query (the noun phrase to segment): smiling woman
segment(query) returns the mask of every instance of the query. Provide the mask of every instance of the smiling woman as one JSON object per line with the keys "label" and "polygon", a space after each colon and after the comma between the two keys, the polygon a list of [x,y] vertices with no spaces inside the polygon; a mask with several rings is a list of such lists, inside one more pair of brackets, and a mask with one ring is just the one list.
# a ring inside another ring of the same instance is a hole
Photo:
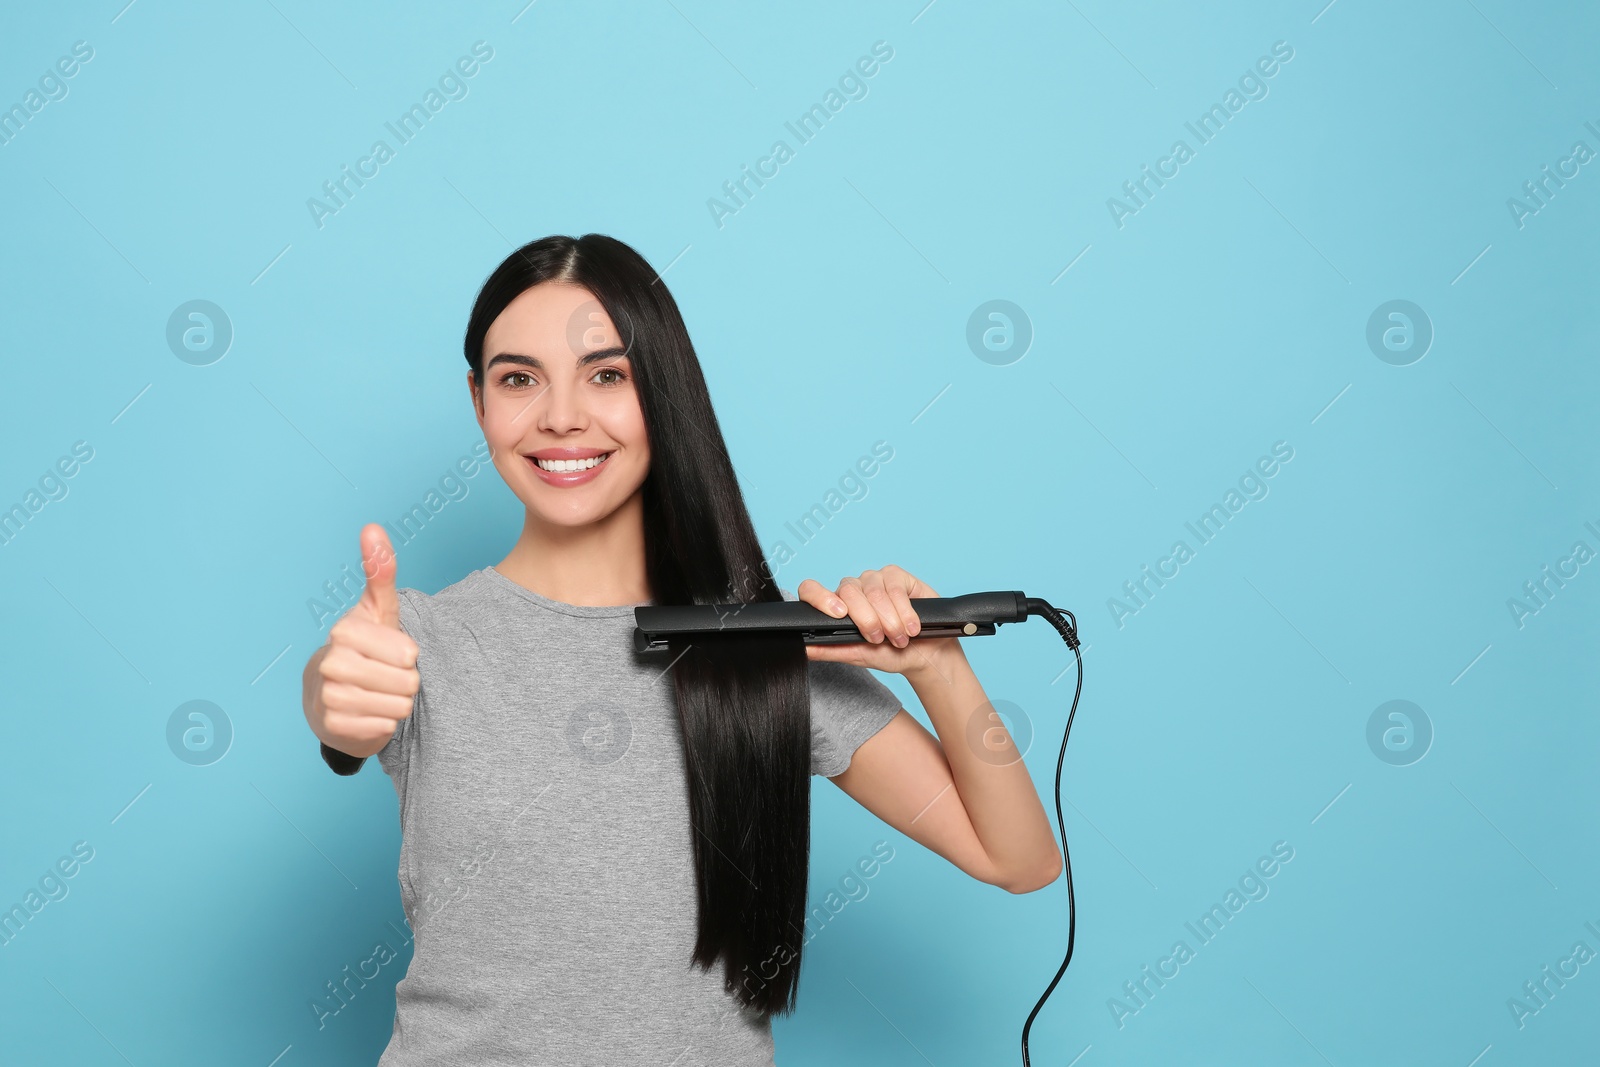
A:
{"label": "smiling woman", "polygon": [[[612,1064],[668,1062],[688,1044],[722,1062],[772,1063],[771,1015],[794,1007],[800,954],[773,972],[772,950],[806,925],[811,774],[843,771],[854,749],[901,713],[899,699],[862,667],[809,661],[799,640],[740,639],[673,648],[665,663],[632,651],[632,608],[639,604],[783,600],[765,566],[691,341],[671,294],[642,257],[616,239],[596,234],[538,240],[514,252],[484,282],[464,336],[468,392],[494,466],[525,508],[522,532],[505,558],[432,595],[393,587],[392,551],[374,526],[364,532],[369,594],[331,633],[326,657],[313,660],[329,691],[325,700],[308,680],[307,714],[334,770],[352,774],[374,752],[395,784],[402,817],[401,897],[415,932],[415,957],[396,991],[396,1025],[382,1067],[469,1060],[506,1052],[566,1063],[604,1047]],[[474,839],[503,834],[503,859],[449,912],[419,928],[417,909]],[[759,966],[764,981],[753,991],[743,981]]]}
{"label": "smiling woman", "polygon": [[[963,748],[970,710],[986,700],[952,637],[918,642],[910,597],[938,595],[897,567],[865,572],[834,591],[806,578],[797,597],[853,621],[877,644],[833,652],[806,647],[798,634],[751,633],[671,638],[664,653],[641,653],[632,642],[636,606],[774,602],[792,598],[766,567],[688,331],[666,286],[639,253],[611,236],[548,237],[515,250],[483,283],[463,337],[469,395],[495,467],[524,507],[522,531],[504,558],[431,595],[396,585],[392,549],[375,523],[362,530],[367,589],[307,666],[306,715],[332,769],[348,775],[375,753],[398,793],[402,830],[400,896],[415,934],[413,960],[397,987],[394,1031],[379,1067],[515,1060],[660,1066],[693,1047],[697,1063],[773,1064],[771,1017],[796,1007],[807,907],[812,776],[823,775],[887,822],[975,877],[1017,893],[1047,885],[1061,869],[1048,822],[1020,756],[998,763]],[[472,847],[492,841],[494,860],[446,910],[427,910]],[[948,744],[943,748],[867,668],[905,674]]]}

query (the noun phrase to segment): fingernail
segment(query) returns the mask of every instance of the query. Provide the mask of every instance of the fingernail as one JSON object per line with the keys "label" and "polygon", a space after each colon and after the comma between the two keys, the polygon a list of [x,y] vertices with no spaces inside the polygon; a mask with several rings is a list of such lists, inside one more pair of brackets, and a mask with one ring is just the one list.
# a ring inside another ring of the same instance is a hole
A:
{"label": "fingernail", "polygon": [[836,599],[830,603],[830,609],[835,616],[840,616],[846,613],[848,609],[843,601]]}

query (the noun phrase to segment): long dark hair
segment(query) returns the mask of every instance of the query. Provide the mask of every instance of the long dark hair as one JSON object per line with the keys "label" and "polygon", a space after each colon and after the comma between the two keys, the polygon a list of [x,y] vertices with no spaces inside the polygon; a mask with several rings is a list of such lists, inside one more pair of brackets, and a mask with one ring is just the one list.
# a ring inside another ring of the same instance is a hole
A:
{"label": "long dark hair", "polygon": [[[698,935],[691,961],[706,970],[723,958],[725,988],[761,1014],[792,1012],[795,1005],[805,916],[810,834],[810,703],[805,650],[797,635],[718,636],[669,642],[677,710],[682,729],[698,891]],[[642,489],[647,577],[655,604],[755,603],[783,599],[760,550],[688,331],[667,286],[637,251],[610,236],[591,233],[577,239],[558,234],[530,242],[507,257],[486,280],[472,309],[463,348],[482,396],[484,339],[493,320],[520,294],[540,282],[559,281],[587,288],[608,314],[629,354],[649,441],[651,460]]]}

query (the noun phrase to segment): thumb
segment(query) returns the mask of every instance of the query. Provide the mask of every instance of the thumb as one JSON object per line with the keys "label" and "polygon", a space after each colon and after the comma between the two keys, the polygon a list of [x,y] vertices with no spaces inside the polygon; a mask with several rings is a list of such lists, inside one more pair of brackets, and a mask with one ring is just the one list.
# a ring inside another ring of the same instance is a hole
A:
{"label": "thumb", "polygon": [[366,583],[360,604],[373,620],[392,628],[399,629],[399,617],[398,600],[395,583],[397,568],[397,560],[384,528],[380,524],[372,523],[362,527],[360,538],[363,571]]}

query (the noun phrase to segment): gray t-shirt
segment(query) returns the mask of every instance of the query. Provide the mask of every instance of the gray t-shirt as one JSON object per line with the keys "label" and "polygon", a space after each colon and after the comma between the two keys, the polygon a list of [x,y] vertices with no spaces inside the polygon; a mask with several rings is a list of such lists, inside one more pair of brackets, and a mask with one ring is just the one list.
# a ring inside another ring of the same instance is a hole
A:
{"label": "gray t-shirt", "polygon": [[[399,882],[415,953],[396,991],[395,1029],[378,1067],[596,1064],[608,1067],[769,1067],[775,1062],[770,1024],[724,991],[722,962],[705,971],[691,964],[697,906],[683,750],[666,655],[633,651],[633,606],[570,606],[513,583],[491,565],[432,595],[399,589],[401,627],[418,643],[421,684],[412,712],[377,756],[396,787],[402,831]],[[902,703],[869,669],[811,660],[812,774],[830,776],[843,772],[856,749],[895,716]]]}

